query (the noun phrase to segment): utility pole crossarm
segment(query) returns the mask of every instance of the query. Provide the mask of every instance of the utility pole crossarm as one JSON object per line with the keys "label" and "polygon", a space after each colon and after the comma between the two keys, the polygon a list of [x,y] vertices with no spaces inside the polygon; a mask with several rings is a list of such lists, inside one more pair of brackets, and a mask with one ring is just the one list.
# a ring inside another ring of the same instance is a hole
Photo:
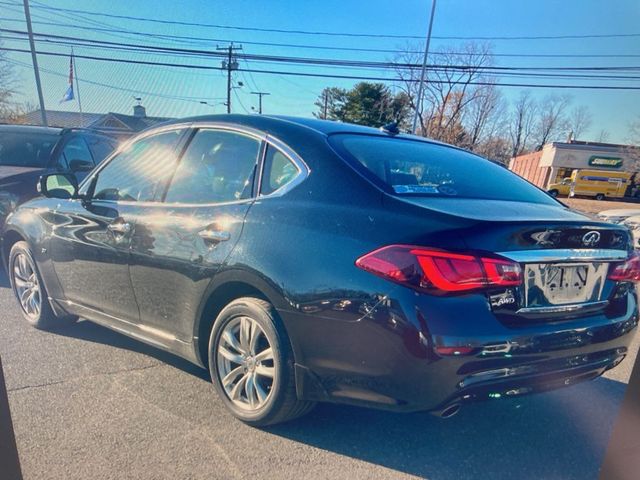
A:
{"label": "utility pole crossarm", "polygon": [[262,97],[270,95],[270,93],[268,92],[257,92],[251,91],[253,92],[249,92],[254,95],[258,95],[259,99],[259,108],[258,113],[261,114],[263,113],[262,104]]}

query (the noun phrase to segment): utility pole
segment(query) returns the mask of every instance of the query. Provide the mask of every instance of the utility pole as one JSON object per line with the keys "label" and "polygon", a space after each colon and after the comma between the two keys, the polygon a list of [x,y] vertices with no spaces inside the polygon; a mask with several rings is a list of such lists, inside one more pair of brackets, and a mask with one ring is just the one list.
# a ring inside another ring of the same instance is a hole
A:
{"label": "utility pole", "polygon": [[41,119],[43,126],[48,126],[44,101],[38,66],[32,27],[29,5],[29,0],[23,0],[24,8],[29,40],[32,59],[35,76],[36,85],[38,94],[41,114]]}
{"label": "utility pole", "polygon": [[259,99],[259,108],[258,113],[261,114],[262,114],[263,110],[262,109],[262,97],[270,95],[270,93],[266,92],[250,92],[251,94],[258,95]]}
{"label": "utility pole", "polygon": [[233,54],[234,50],[242,50],[242,46],[235,46],[231,42],[228,47],[219,47],[215,48],[219,51],[227,51],[228,55],[226,60],[222,61],[222,68],[227,70],[227,114],[231,113],[231,102],[232,80],[232,71],[238,69],[238,62],[233,60]]}
{"label": "utility pole", "polygon": [[415,103],[415,113],[412,128],[412,133],[415,134],[417,129],[418,117],[420,113],[425,79],[427,62],[432,30],[436,4],[436,0],[432,0],[432,5],[429,24],[423,61],[417,97]]}
{"label": "utility pole", "polygon": [[329,94],[327,89],[325,89],[323,93],[324,98],[323,115],[323,119],[325,120],[327,119],[328,111],[328,106]]}

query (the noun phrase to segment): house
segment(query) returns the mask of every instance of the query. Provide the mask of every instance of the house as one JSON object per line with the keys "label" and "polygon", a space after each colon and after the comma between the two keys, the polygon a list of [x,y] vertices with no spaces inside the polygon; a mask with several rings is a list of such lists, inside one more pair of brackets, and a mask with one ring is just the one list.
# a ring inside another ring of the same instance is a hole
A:
{"label": "house", "polygon": [[509,169],[541,188],[546,190],[550,184],[560,182],[565,178],[570,177],[574,170],[590,169],[610,171],[638,172],[638,150],[632,146],[616,144],[571,140],[567,142],[555,142],[546,144],[538,151],[520,155],[510,159]]}
{"label": "house", "polygon": [[[159,123],[171,120],[169,117],[153,117],[147,116],[145,107],[141,105],[135,105],[133,108],[133,115],[128,115],[119,113],[111,112],[105,114],[70,112],[66,111],[46,110],[48,126],[67,128],[88,128],[100,131],[114,136],[123,137],[127,137]],[[41,124],[41,110],[36,110],[25,114],[18,123],[33,124]]]}

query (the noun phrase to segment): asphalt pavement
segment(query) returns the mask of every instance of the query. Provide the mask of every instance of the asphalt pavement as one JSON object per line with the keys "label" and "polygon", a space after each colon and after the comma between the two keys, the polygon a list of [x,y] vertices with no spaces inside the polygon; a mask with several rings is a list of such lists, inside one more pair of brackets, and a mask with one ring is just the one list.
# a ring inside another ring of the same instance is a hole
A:
{"label": "asphalt pavement", "polygon": [[304,419],[263,430],[248,427],[231,418],[215,395],[206,371],[178,358],[86,321],[54,332],[42,332],[29,327],[22,318],[5,278],[0,278],[0,349],[24,479],[292,479],[315,478],[340,479],[379,478],[478,479],[596,479],[623,396],[640,338],[634,342],[633,354],[604,378],[554,392],[519,399],[497,400],[468,406],[452,419],[442,420],[427,414],[399,414],[335,405],[320,405]]}

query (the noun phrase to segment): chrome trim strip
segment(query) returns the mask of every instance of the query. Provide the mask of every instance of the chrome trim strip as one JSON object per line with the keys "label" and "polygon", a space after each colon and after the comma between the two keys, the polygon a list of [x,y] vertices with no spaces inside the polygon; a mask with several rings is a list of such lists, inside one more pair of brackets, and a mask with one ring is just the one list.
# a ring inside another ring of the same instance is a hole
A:
{"label": "chrome trim strip", "polygon": [[561,313],[569,313],[584,310],[603,308],[607,306],[609,302],[607,299],[603,301],[600,301],[584,303],[552,306],[540,307],[529,307],[521,308],[516,311],[516,314],[538,314]]}
{"label": "chrome trim strip", "polygon": [[628,252],[624,250],[602,249],[543,249],[539,250],[526,250],[502,252],[496,252],[501,256],[515,261],[521,263],[541,263],[556,262],[579,261],[619,261],[626,260],[629,256]]}

